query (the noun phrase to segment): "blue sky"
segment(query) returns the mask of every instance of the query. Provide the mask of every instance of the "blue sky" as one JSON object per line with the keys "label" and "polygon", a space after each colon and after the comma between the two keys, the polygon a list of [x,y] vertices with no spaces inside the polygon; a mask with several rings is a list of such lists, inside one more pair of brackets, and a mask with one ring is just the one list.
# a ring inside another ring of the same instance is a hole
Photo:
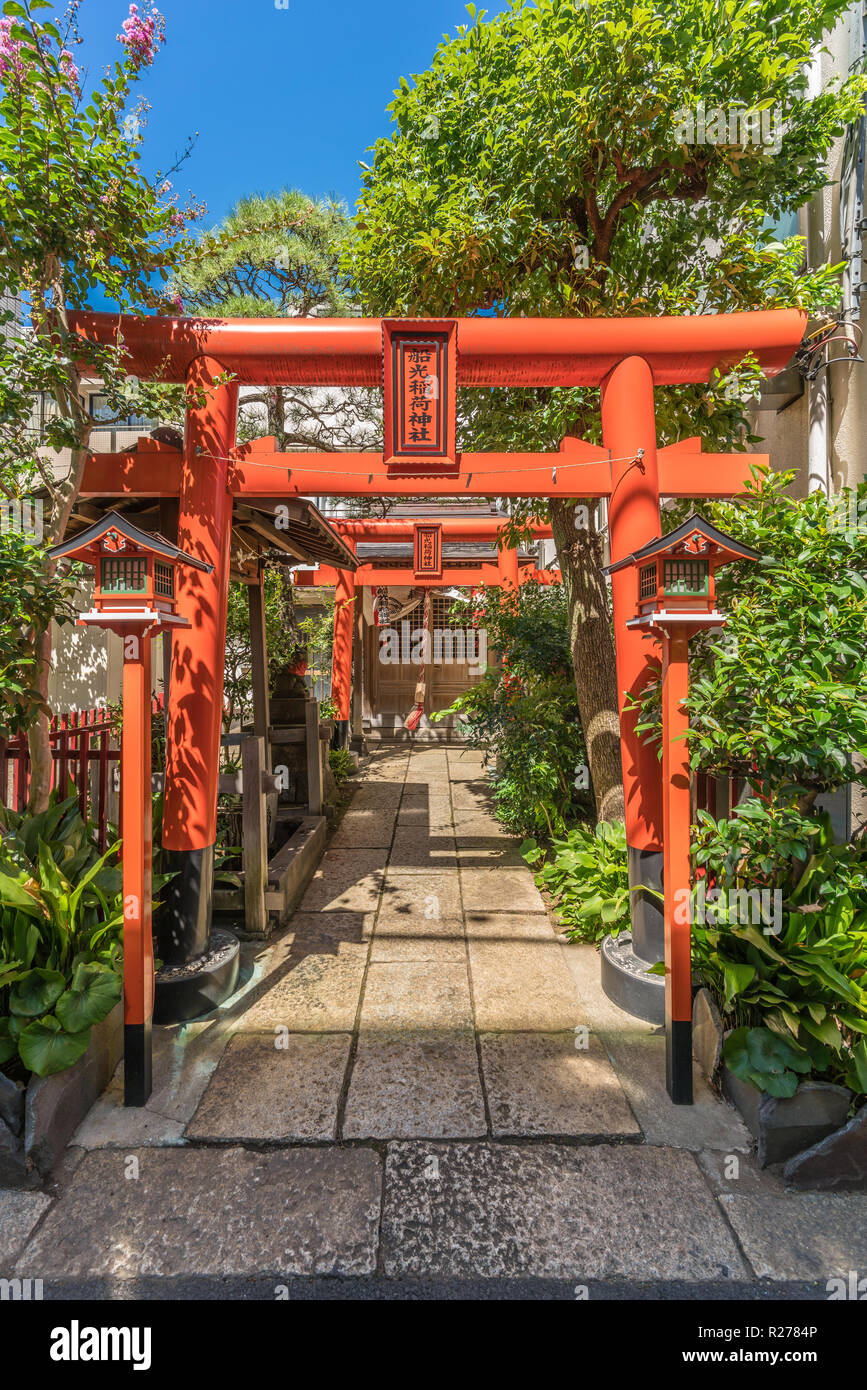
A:
{"label": "blue sky", "polygon": [[[217,222],[240,196],[293,185],[312,195],[336,194],[353,207],[359,191],[358,159],[365,159],[365,148],[390,129],[386,110],[400,76],[425,70],[443,33],[469,21],[462,0],[431,0],[414,7],[401,0],[289,0],[287,9],[278,9],[273,0],[157,0],[166,21],[167,41],[138,88],[151,104],[143,156],[148,173],[171,166],[190,134],[199,131],[196,147],[174,182],[182,196],[189,190],[209,207],[204,226]],[[84,43],[76,52],[76,62],[94,75],[118,53],[115,36],[128,12],[128,0],[83,0],[79,22]]]}

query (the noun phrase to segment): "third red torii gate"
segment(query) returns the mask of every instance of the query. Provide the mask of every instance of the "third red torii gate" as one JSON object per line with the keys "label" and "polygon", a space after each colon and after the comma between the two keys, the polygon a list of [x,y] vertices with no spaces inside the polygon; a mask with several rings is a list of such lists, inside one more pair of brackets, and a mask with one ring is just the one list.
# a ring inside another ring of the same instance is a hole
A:
{"label": "third red torii gate", "polygon": [[[214,848],[231,515],[234,498],[273,503],[296,495],[608,497],[611,562],[637,550],[660,532],[659,496],[729,497],[742,491],[757,455],[703,455],[697,438],[657,448],[654,387],[708,380],[712,371],[732,369],[751,351],[769,376],[783,370],[802,338],[807,317],[796,309],[741,314],[625,319],[279,320],[212,320],[84,314],[71,315],[71,328],[92,341],[125,346],[129,371],[141,377],[185,383],[190,392],[183,452],[166,449],[89,457],[81,493],[94,497],[128,494],[179,499],[178,545],[214,568],[211,574],[191,570],[179,595],[179,611],[193,626],[175,637],[167,726],[167,764],[163,840],[183,878],[176,894],[177,929],[196,951],[210,916],[210,864]],[[385,386],[385,453],[322,454],[276,453],[272,439],[236,446],[237,389],[240,385]],[[454,439],[455,387],[601,386],[602,446],[566,438],[557,454],[460,454]],[[660,769],[655,750],[640,742],[624,700],[643,686],[658,644],[624,628],[632,600],[624,571],[612,575],[626,824],[632,882],[655,882],[662,843]],[[424,366],[422,388],[413,376]]]}

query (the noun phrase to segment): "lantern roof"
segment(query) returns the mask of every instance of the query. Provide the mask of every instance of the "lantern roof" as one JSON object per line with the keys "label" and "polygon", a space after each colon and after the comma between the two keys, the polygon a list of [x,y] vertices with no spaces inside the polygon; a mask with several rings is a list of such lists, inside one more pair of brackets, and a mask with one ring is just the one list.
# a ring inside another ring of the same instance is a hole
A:
{"label": "lantern roof", "polygon": [[86,560],[98,542],[111,532],[115,532],[136,547],[168,560],[182,563],[209,573],[213,571],[213,566],[182,550],[157,533],[148,533],[135,525],[128,519],[115,511],[111,511],[91,526],[73,537],[51,548],[48,553],[53,559],[68,558]]}
{"label": "lantern roof", "polygon": [[655,538],[641,548],[605,568],[605,574],[612,574],[632,564],[637,564],[663,554],[670,554],[685,542],[695,536],[714,546],[722,554],[719,558],[724,561],[742,559],[759,560],[760,552],[737,541],[714,526],[699,514],[694,512],[688,518],[672,531],[663,536]]}

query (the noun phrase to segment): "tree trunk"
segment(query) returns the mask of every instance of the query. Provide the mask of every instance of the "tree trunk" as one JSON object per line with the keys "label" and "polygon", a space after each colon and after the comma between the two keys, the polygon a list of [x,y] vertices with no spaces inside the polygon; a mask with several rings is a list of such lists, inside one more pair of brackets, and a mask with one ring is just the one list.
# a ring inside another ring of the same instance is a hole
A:
{"label": "tree trunk", "polygon": [[[40,712],[28,731],[28,745],[30,757],[30,782],[27,807],[30,814],[40,814],[48,808],[51,785],[52,759],[50,739],[50,719],[46,713]],[[34,685],[47,702],[48,684],[52,653],[51,632],[50,626],[34,643],[34,654],[37,662]],[[60,793],[65,795],[65,787]]]}
{"label": "tree trunk", "polygon": [[[52,758],[50,739],[50,720],[48,714],[40,713],[28,731],[28,745],[30,756],[30,784],[27,807],[30,814],[40,814],[48,808],[51,784]],[[57,544],[64,538],[74,504],[79,491],[86,458],[90,429],[89,424],[83,432],[85,437],[80,448],[73,450],[69,474],[57,488],[53,500],[52,515],[47,537],[48,544]],[[50,623],[46,631],[34,635],[33,652],[36,663],[33,683],[46,705],[52,653],[52,634]],[[54,565],[46,561],[48,572],[53,571]],[[65,795],[66,787],[60,789],[61,796]]]}
{"label": "tree trunk", "polygon": [[550,499],[550,517],[567,600],[571,647],[578,702],[599,821],[623,819],[624,809],[614,645],[608,612],[607,593],[601,569],[603,555],[602,541],[595,527],[595,508],[592,501],[585,502],[590,519],[587,528],[575,529],[575,507],[558,499]]}

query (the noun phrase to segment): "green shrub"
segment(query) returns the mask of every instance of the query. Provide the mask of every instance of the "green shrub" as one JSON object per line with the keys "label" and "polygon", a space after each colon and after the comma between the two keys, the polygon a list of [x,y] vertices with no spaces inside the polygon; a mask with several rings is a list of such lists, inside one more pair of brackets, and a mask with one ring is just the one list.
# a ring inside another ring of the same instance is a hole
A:
{"label": "green shrub", "polygon": [[347,748],[330,749],[329,756],[329,763],[336,782],[339,783],[347,779],[355,773],[355,764]]}
{"label": "green shrub", "polygon": [[590,794],[576,787],[576,772],[587,761],[569,647],[565,597],[560,586],[522,585],[516,598],[497,589],[487,588],[484,614],[476,611],[476,599],[455,603],[452,614],[486,629],[488,650],[500,652],[501,667],[489,667],[480,681],[461,695],[448,710],[431,715],[432,722],[458,713],[461,731],[472,747],[483,747],[492,766],[492,785],[496,814],[505,827],[515,833],[551,836],[562,833],[568,822],[589,813]]}
{"label": "green shrub", "polygon": [[[757,799],[744,803],[727,822],[700,813],[693,855],[700,872],[711,869],[713,889],[704,892],[702,912],[693,906],[693,966],[716,996],[725,1024],[734,1030],[725,1042],[724,1058],[736,1073],[776,1095],[792,1095],[803,1073],[845,1083],[860,1095],[867,1092],[867,840],[835,846],[828,816],[810,816]],[[769,920],[744,922],[740,903],[731,895],[763,888],[779,897]]]}
{"label": "green shrub", "polygon": [[536,870],[536,883],[549,891],[570,940],[598,942],[610,933],[615,935],[630,928],[629,893],[625,828],[623,822],[603,822],[594,827],[582,824],[571,828],[564,836],[555,838],[547,853],[532,838],[522,845],[523,858]]}
{"label": "green shrub", "polygon": [[0,807],[0,1065],[20,1066],[43,1077],[70,1067],[86,1051],[92,1026],[106,1017],[122,995],[122,874],[115,845],[101,855],[90,827],[79,814],[76,796],[61,801],[55,793],[47,810],[41,815],[18,814]]}

